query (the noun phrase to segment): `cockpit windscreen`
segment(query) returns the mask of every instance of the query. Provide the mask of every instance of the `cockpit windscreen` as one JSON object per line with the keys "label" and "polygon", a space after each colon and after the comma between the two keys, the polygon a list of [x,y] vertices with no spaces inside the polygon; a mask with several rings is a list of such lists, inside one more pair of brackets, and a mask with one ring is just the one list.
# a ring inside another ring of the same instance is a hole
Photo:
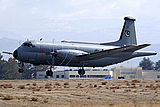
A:
{"label": "cockpit windscreen", "polygon": [[29,41],[25,42],[21,45],[23,46],[28,47],[34,47],[34,45]]}

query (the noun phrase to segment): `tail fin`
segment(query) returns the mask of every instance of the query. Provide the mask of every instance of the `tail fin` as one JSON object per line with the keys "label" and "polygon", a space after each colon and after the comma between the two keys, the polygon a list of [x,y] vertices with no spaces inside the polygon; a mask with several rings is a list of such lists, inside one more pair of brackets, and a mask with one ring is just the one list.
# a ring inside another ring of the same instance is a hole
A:
{"label": "tail fin", "polygon": [[121,44],[119,45],[127,45],[125,46],[132,45],[137,45],[136,35],[135,26],[135,22],[134,24],[135,19],[131,17],[125,17],[124,20],[125,20],[123,28],[121,34],[120,38],[118,42]]}
{"label": "tail fin", "polygon": [[118,41],[114,42],[106,43],[102,43],[102,45],[109,45],[124,46],[137,45],[136,35],[135,26],[135,22],[134,24],[135,20],[135,19],[131,17],[125,17],[124,20],[125,20],[122,31],[120,37],[120,39]]}

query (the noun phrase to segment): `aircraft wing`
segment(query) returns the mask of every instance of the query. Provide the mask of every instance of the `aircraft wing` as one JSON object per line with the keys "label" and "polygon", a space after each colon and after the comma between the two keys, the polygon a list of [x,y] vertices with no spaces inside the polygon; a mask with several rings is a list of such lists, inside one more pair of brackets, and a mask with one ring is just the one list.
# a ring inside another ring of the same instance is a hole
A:
{"label": "aircraft wing", "polygon": [[102,58],[111,56],[118,53],[122,52],[126,52],[126,51],[130,52],[131,51],[138,50],[147,46],[149,45],[147,44],[143,44],[145,45],[131,46],[126,46],[118,48],[111,49],[97,52],[93,53],[85,54],[77,56],[77,59],[78,57],[80,61],[93,60]]}

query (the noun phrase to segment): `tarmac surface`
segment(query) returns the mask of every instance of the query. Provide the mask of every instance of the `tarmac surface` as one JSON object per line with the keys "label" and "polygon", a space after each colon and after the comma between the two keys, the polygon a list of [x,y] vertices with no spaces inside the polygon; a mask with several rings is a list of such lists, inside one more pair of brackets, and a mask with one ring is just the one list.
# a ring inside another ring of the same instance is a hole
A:
{"label": "tarmac surface", "polygon": [[1,80],[0,83],[0,107],[160,107],[160,80],[112,80],[96,79],[93,79],[89,80]]}

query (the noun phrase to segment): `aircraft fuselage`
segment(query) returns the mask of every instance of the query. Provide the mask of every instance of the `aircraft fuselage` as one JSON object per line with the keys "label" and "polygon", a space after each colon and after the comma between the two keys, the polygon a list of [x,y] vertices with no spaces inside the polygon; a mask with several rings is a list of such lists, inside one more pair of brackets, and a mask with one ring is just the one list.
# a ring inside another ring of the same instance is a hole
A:
{"label": "aircraft fuselage", "polygon": [[39,65],[41,64],[48,65],[52,65],[52,60],[53,54],[56,54],[54,64],[56,66],[63,66],[84,67],[103,67],[109,65],[115,64],[130,59],[134,57],[133,52],[124,52],[116,54],[110,57],[100,58],[102,59],[83,61],[79,61],[76,57],[77,55],[81,55],[85,54],[92,53],[100,51],[107,50],[115,48],[117,48],[120,46],[107,46],[92,44],[79,44],[63,43],[59,44],[47,43],[37,42],[33,42],[27,41],[32,44],[32,46],[24,45],[28,43],[26,42],[23,44],[16,50],[18,55],[17,54],[17,59],[22,62],[31,63],[35,65]]}

